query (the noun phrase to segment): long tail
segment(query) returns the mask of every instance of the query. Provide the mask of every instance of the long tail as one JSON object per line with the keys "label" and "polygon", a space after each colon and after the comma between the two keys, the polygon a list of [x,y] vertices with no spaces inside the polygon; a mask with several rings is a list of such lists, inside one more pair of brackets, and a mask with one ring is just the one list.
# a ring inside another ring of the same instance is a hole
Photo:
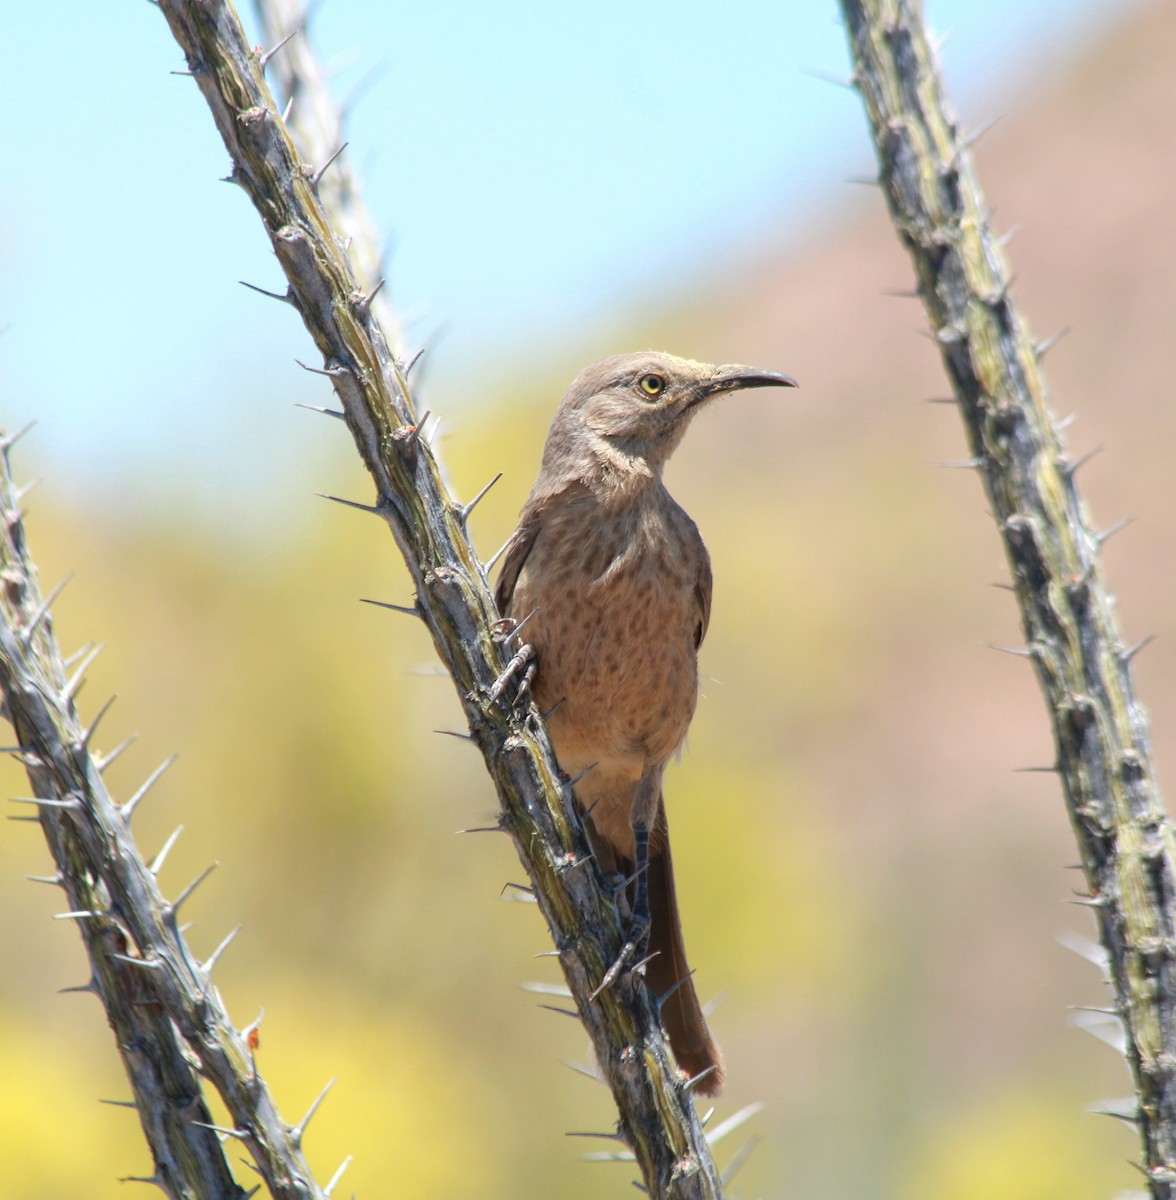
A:
{"label": "long tail", "polygon": [[709,1069],[710,1073],[697,1084],[697,1093],[716,1096],[725,1080],[722,1056],[708,1029],[688,967],[676,897],[664,803],[660,797],[657,824],[652,843],[648,874],[651,926],[649,952],[657,954],[646,965],[646,982],[655,998],[666,997],[662,1003],[661,1017],[679,1067],[692,1078]]}

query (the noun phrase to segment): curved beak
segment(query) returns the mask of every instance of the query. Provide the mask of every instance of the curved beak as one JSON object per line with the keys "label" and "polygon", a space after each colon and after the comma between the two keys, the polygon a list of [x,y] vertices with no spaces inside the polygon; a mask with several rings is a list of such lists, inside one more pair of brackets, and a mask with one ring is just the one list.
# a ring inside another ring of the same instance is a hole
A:
{"label": "curved beak", "polygon": [[698,382],[691,390],[684,409],[692,410],[698,405],[720,394],[748,388],[771,387],[798,387],[797,381],[785,374],[737,365],[726,365],[718,368],[712,377]]}
{"label": "curved beak", "polygon": [[797,382],[790,376],[781,373],[735,365],[720,367],[716,376],[703,386],[707,392],[714,392],[766,387],[798,387]]}

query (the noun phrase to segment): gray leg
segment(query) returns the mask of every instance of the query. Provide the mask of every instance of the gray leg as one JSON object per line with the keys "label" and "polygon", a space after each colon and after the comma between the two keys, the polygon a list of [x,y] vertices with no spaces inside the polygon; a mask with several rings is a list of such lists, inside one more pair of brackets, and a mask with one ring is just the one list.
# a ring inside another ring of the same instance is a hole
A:
{"label": "gray leg", "polygon": [[628,963],[639,964],[645,957],[650,935],[650,918],[648,877],[650,833],[656,816],[658,799],[661,789],[661,769],[648,768],[637,784],[630,815],[635,847],[634,898],[630,928],[620,953],[593,994],[594,998],[614,983]]}

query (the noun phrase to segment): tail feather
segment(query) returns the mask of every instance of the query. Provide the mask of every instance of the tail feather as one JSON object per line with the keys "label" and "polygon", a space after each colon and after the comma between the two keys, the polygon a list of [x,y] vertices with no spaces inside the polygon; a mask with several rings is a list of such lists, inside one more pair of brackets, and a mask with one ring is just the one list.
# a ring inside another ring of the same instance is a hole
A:
{"label": "tail feather", "polygon": [[645,967],[647,983],[655,998],[662,999],[661,1018],[679,1067],[692,1077],[709,1070],[709,1074],[698,1083],[696,1091],[706,1095],[716,1095],[723,1085],[724,1072],[721,1054],[707,1027],[687,961],[677,903],[663,801],[659,803],[658,824],[661,836],[655,836],[650,859],[648,881],[651,917],[649,952],[654,955]]}
{"label": "tail feather", "polygon": [[[711,1036],[699,1002],[686,957],[675,890],[664,801],[661,796],[651,841],[648,880],[651,927],[645,972],[647,987],[660,1005],[660,1015],[678,1066],[692,1078],[709,1071],[694,1089],[702,1095],[718,1095],[725,1078],[720,1050]],[[596,859],[603,872],[619,871],[624,877],[633,875],[632,845],[621,847],[610,841],[589,814],[586,823]]]}

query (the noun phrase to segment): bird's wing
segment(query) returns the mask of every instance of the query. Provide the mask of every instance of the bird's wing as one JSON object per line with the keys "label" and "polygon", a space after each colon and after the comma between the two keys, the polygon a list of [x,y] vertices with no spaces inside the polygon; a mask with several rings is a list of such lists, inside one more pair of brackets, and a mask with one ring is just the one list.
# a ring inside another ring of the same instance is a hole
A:
{"label": "bird's wing", "polygon": [[517,581],[525,563],[539,536],[542,526],[539,512],[534,511],[524,516],[508,544],[494,594],[499,613],[504,616],[508,615]]}
{"label": "bird's wing", "polygon": [[709,556],[704,549],[695,589],[695,597],[698,608],[698,623],[695,636],[696,649],[701,646],[709,624],[712,597],[713,579]]}

